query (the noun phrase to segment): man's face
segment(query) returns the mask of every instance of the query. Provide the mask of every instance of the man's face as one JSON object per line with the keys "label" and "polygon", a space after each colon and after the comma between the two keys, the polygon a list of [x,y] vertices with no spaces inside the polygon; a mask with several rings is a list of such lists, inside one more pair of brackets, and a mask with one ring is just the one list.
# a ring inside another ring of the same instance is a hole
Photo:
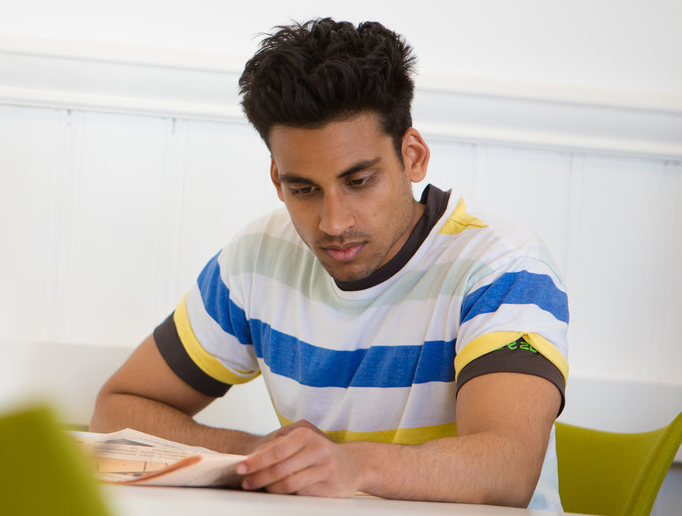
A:
{"label": "man's face", "polygon": [[374,114],[365,113],[343,121],[332,122],[320,128],[308,129],[277,125],[271,130],[269,139],[272,153],[271,176],[281,200],[285,203],[296,230],[332,277],[341,281],[352,281],[365,278],[393,258],[406,241],[423,211],[423,206],[415,201],[412,194],[411,183],[423,180],[428,160],[428,148],[416,130],[410,128],[403,139],[403,164],[396,153],[391,137],[382,130]]}

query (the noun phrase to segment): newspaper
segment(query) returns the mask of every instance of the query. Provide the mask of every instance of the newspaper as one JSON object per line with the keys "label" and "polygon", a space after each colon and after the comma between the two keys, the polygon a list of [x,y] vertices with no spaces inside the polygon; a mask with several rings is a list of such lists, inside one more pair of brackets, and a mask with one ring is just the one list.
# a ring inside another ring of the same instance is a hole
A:
{"label": "newspaper", "polygon": [[82,445],[94,462],[96,474],[102,481],[112,483],[163,486],[221,486],[238,487],[242,477],[236,473],[236,466],[245,456],[219,453],[205,448],[186,445],[164,439],[131,429],[126,429],[106,434],[87,432],[72,432],[77,441]]}

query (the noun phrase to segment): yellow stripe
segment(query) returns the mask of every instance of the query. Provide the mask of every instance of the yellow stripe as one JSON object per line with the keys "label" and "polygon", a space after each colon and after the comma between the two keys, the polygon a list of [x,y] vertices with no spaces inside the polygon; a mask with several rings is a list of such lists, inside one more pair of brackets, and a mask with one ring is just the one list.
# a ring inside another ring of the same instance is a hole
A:
{"label": "yellow stripe", "polygon": [[546,358],[549,360],[559,369],[563,376],[565,383],[568,379],[569,370],[567,361],[561,353],[552,344],[539,334],[530,333],[523,335],[524,339],[530,344]]}
{"label": "yellow stripe", "polygon": [[[400,428],[396,430],[391,430],[368,432],[356,432],[347,430],[325,431],[326,434],[334,441],[338,443],[349,442],[367,442],[388,443],[408,445],[416,445],[431,441],[436,439],[457,436],[456,422],[446,423],[447,424],[410,428]],[[284,426],[294,423],[277,413],[280,423]]]}
{"label": "yellow stripe", "polygon": [[232,372],[224,366],[221,362],[211,355],[203,348],[193,332],[189,319],[186,306],[186,296],[178,305],[174,314],[174,319],[178,334],[183,345],[186,351],[194,363],[204,372],[215,379],[224,383],[233,384],[245,383],[260,374],[252,371],[237,371],[238,375]]}
{"label": "yellow stripe", "polygon": [[538,334],[534,333],[508,332],[493,332],[476,338],[467,344],[461,352],[456,355],[455,360],[456,377],[463,368],[474,360],[503,346],[513,342],[522,337],[546,358],[552,362],[559,370],[566,381],[568,377],[568,365],[563,355],[548,341]]}
{"label": "yellow stripe", "polygon": [[456,377],[463,368],[474,360],[497,349],[502,346],[513,342],[523,335],[521,332],[495,332],[483,335],[476,338],[469,342],[455,357],[455,371]]}
{"label": "yellow stripe", "polygon": [[470,215],[466,212],[465,204],[463,199],[460,199],[457,206],[443,227],[439,232],[439,234],[453,235],[458,234],[471,227],[487,227],[487,225],[477,218]]}

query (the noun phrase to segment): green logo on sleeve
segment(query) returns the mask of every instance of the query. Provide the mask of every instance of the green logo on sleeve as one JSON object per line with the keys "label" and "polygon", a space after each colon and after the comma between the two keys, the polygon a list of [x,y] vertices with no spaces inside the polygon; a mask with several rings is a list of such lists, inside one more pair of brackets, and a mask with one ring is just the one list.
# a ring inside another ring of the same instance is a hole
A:
{"label": "green logo on sleeve", "polygon": [[519,350],[525,350],[530,351],[533,353],[537,353],[537,350],[534,348],[522,338],[520,338],[516,341],[500,347],[499,349],[507,348],[512,351]]}

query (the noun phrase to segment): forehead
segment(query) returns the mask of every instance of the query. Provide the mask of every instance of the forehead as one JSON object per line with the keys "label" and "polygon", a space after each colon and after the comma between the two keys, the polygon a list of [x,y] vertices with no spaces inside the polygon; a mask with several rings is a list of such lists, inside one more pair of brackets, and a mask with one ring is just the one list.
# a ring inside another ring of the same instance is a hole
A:
{"label": "forehead", "polygon": [[357,162],[385,158],[387,153],[395,154],[391,137],[382,128],[376,115],[365,113],[344,120],[334,121],[317,128],[304,128],[276,125],[271,130],[269,139],[272,156],[278,167],[280,173],[298,173],[313,172],[322,168],[331,172],[338,172],[346,169]]}

